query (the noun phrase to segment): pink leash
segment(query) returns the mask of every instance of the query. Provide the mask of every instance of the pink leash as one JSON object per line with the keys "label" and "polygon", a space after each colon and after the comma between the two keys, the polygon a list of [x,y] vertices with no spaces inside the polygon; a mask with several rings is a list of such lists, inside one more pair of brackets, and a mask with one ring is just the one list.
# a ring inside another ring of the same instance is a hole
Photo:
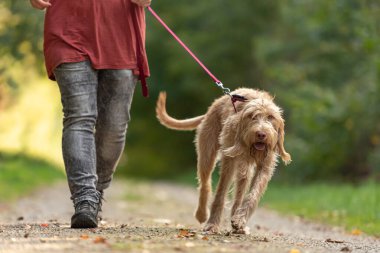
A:
{"label": "pink leash", "polygon": [[231,95],[230,93],[230,89],[224,87],[222,82],[214,76],[211,72],[200,60],[190,49],[166,24],[150,6],[147,7],[151,13],[159,22],[176,40],[192,57],[204,70],[208,75],[212,78],[216,85],[222,89],[223,93],[228,95],[231,97],[232,103],[236,112],[235,102],[239,101],[243,102],[247,100],[243,97],[238,95]]}
{"label": "pink leash", "polygon": [[221,83],[211,72],[199,59],[183,42],[166,24],[157,14],[149,5],[148,7],[148,9],[152,14],[161,24],[177,41],[193,58],[206,72],[214,81],[216,83]]}

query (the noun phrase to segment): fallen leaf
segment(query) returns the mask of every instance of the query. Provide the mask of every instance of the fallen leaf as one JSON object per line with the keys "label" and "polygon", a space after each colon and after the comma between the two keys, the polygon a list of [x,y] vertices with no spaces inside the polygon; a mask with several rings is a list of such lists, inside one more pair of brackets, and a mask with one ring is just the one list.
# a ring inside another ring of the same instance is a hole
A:
{"label": "fallen leaf", "polygon": [[80,237],[80,239],[86,240],[90,238],[89,237],[87,234],[82,234]]}
{"label": "fallen leaf", "polygon": [[206,236],[204,236],[200,239],[207,241],[210,239]]}
{"label": "fallen leaf", "polygon": [[343,249],[342,247],[340,251],[345,252],[351,252],[351,249],[348,247],[343,247]]}
{"label": "fallen leaf", "polygon": [[47,223],[43,223],[39,225],[42,227],[46,227],[45,228],[49,226],[49,224]]}
{"label": "fallen leaf", "polygon": [[334,240],[333,240],[329,238],[325,240],[327,241],[325,242],[334,243],[344,243],[344,241]]}
{"label": "fallen leaf", "polygon": [[358,235],[362,234],[362,231],[358,229],[353,229],[351,232],[352,235]]}
{"label": "fallen leaf", "polygon": [[193,237],[197,234],[196,233],[187,229],[180,229],[178,234],[177,237],[180,238],[186,238]]}
{"label": "fallen leaf", "polygon": [[296,249],[292,249],[288,252],[291,253],[300,253],[300,250]]}
{"label": "fallen leaf", "polygon": [[93,242],[96,243],[106,243],[106,239],[103,237],[98,236],[98,237],[95,238]]}
{"label": "fallen leaf", "polygon": [[128,224],[123,224],[119,227],[122,229],[128,227]]}

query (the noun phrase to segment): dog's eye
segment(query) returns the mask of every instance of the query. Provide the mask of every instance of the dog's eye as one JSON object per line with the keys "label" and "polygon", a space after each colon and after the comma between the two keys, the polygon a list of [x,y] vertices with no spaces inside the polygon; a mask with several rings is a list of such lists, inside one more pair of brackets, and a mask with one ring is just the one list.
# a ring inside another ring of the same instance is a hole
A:
{"label": "dog's eye", "polygon": [[258,115],[253,115],[252,118],[252,120],[257,120],[258,119]]}
{"label": "dog's eye", "polygon": [[268,115],[268,117],[267,117],[269,121],[271,121],[275,119],[276,118],[272,115]]}

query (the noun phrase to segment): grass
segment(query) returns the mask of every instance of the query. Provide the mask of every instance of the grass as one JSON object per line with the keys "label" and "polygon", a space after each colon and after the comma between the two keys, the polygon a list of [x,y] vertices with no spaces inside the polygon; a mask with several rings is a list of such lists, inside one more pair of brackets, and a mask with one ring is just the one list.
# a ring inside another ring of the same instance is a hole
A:
{"label": "grass", "polygon": [[[357,229],[367,234],[371,235],[380,236],[380,184],[375,182],[369,182],[356,186],[349,184],[323,182],[304,184],[290,185],[272,181],[269,185],[266,193],[259,205],[270,208],[285,214],[302,216],[304,218],[320,222],[344,227],[348,232]],[[196,185],[195,172],[183,175],[178,178],[178,182],[187,184]],[[217,182],[218,178],[217,173],[213,173],[213,182]]]}
{"label": "grass", "polygon": [[64,172],[60,169],[44,161],[21,155],[13,155],[0,153],[0,202],[9,201],[26,194],[40,186],[45,186],[64,178]]}
{"label": "grass", "polygon": [[290,185],[270,184],[261,204],[272,209],[274,209],[286,214],[291,214],[318,221],[323,223],[343,226],[349,231],[357,229],[371,235],[380,236],[380,185],[373,182],[369,182],[358,186],[347,184],[314,183],[305,185]]}

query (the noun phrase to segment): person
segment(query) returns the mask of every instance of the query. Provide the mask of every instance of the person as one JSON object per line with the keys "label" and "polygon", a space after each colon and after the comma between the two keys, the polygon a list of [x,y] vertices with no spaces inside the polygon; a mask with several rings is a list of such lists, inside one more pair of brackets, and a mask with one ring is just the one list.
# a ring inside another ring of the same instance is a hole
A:
{"label": "person", "polygon": [[[150,6],[151,0],[30,0],[32,7],[42,10],[46,10],[44,24],[44,54],[47,73],[49,78],[57,81],[60,93],[63,110],[62,152],[71,198],[74,204],[75,212],[71,219],[71,228],[93,228],[98,226],[98,214],[101,208],[104,190],[109,187],[117,165],[124,148],[127,126],[130,119],[130,108],[138,75],[149,76],[149,70],[145,50],[145,7]],[[139,54],[141,59],[139,64]]]}

